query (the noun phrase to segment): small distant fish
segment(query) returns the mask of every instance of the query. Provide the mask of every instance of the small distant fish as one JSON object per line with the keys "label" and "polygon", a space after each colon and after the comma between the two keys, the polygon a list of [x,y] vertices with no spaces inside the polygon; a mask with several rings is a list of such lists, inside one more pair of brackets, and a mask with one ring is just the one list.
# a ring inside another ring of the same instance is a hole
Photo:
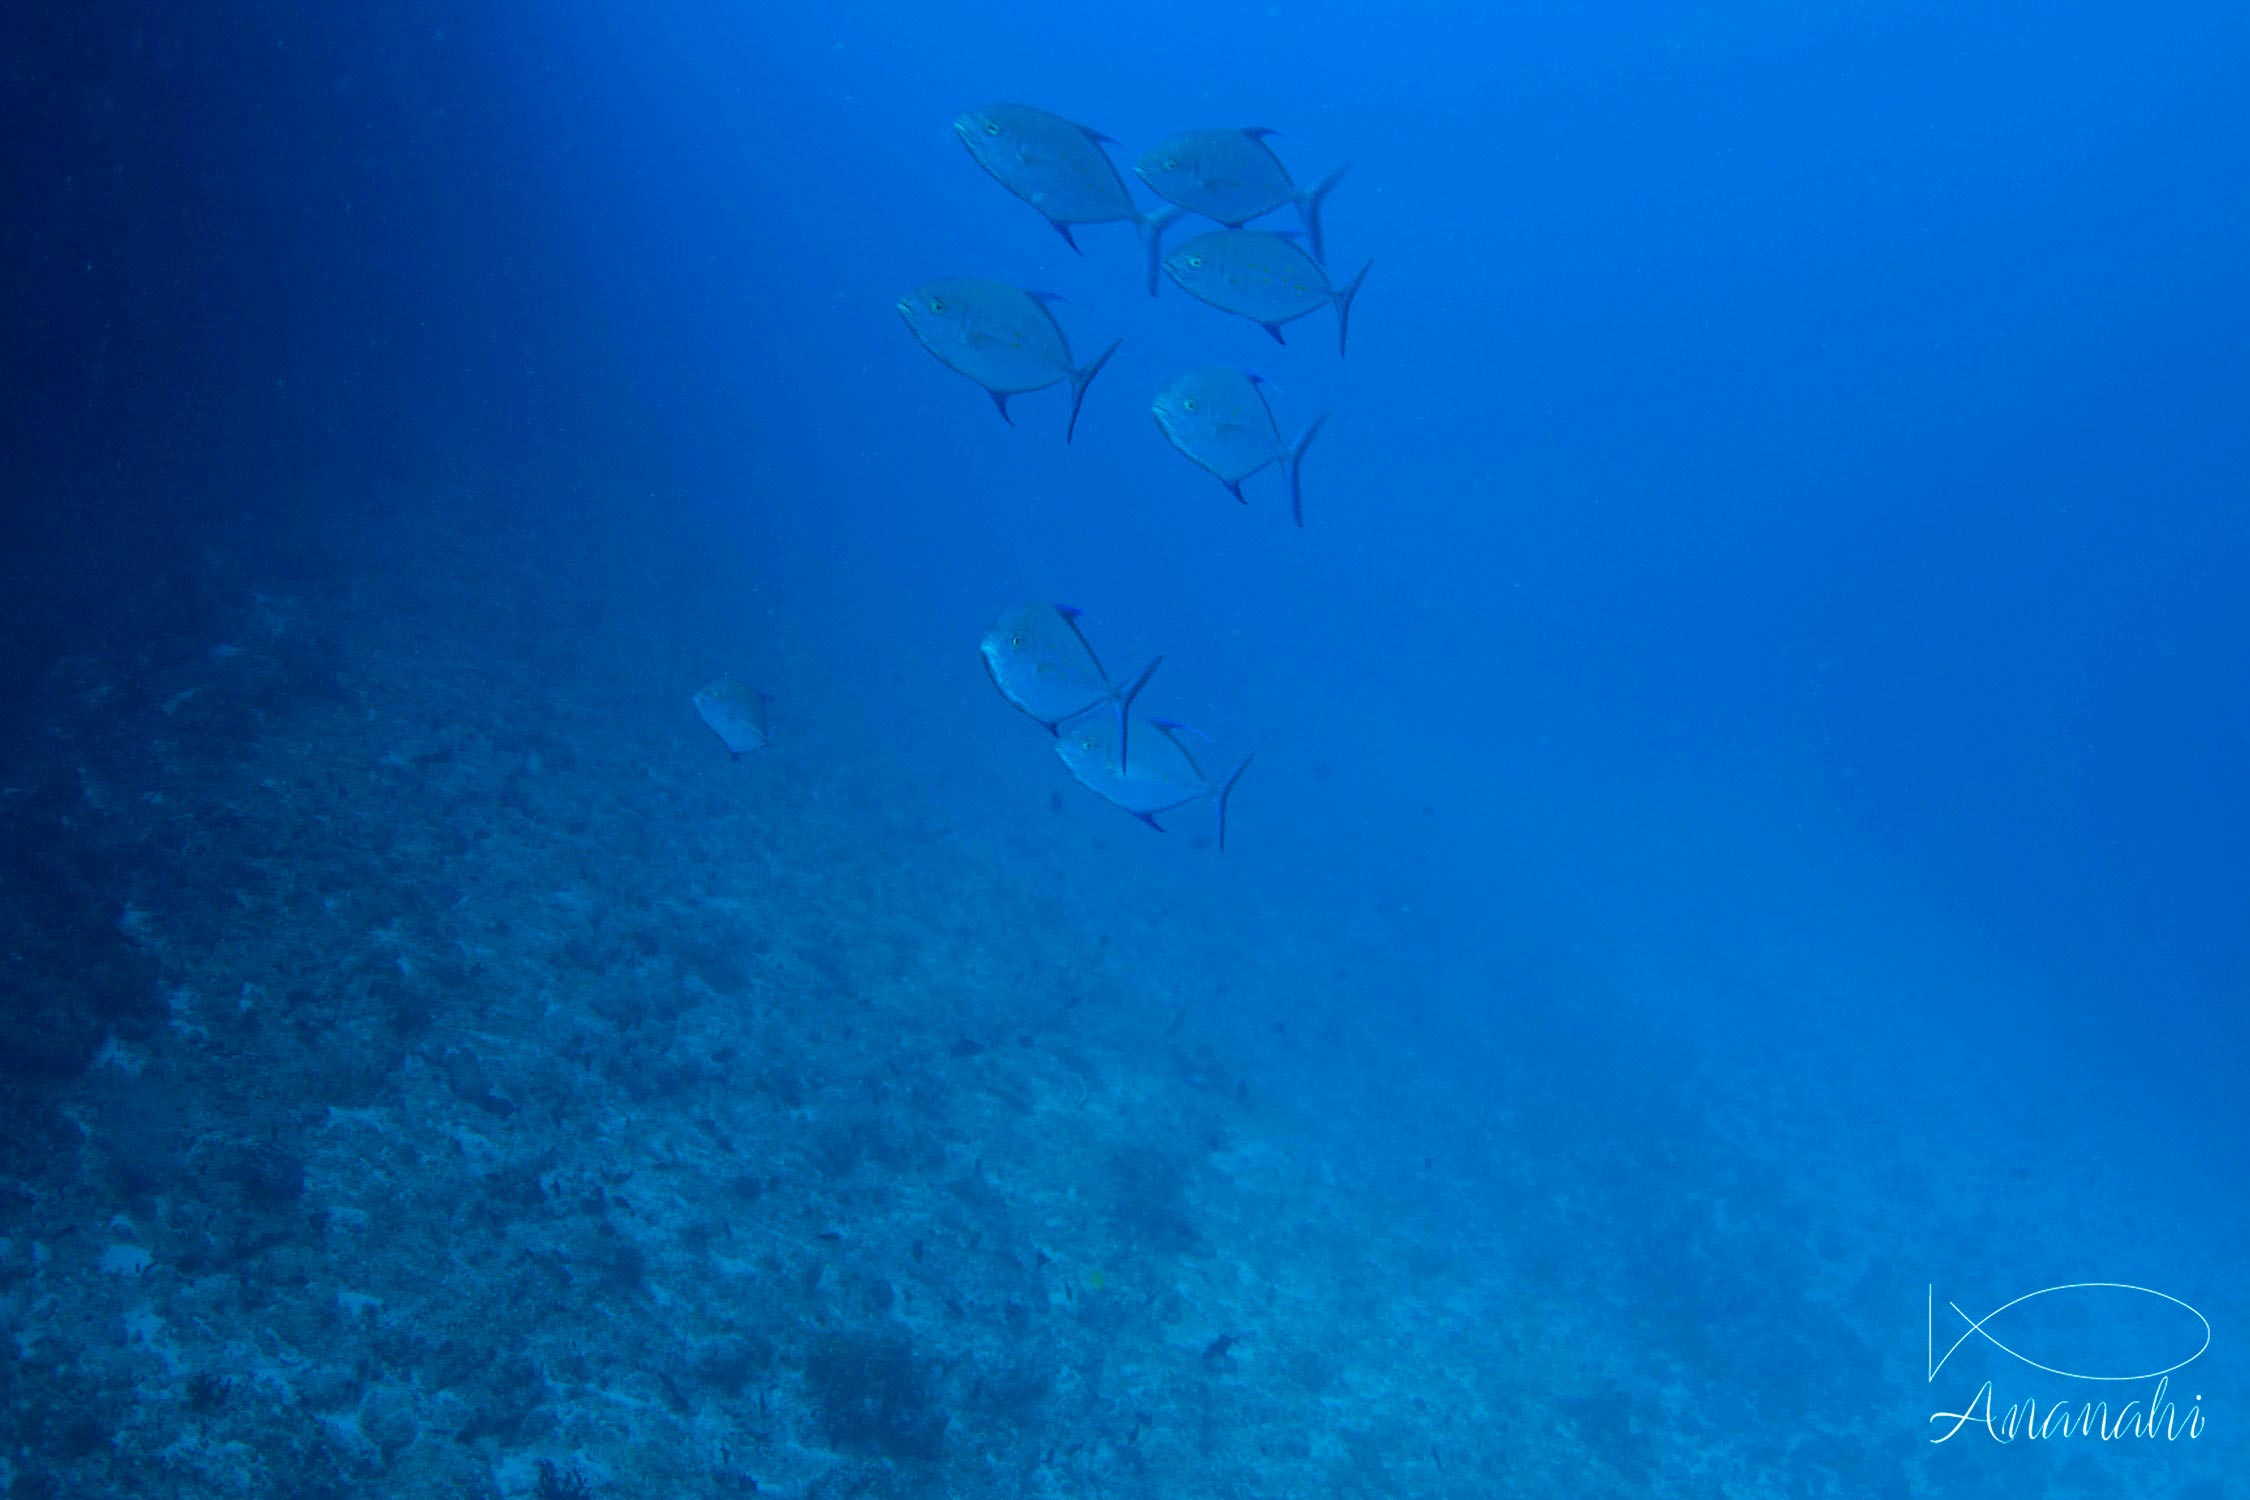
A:
{"label": "small distant fish", "polygon": [[941,362],[985,388],[1005,421],[1014,425],[1006,404],[1010,397],[1068,381],[1073,395],[1065,442],[1071,440],[1088,385],[1122,343],[1119,339],[1083,366],[1075,366],[1066,335],[1047,304],[1056,297],[974,277],[948,277],[931,282],[902,297],[895,305],[916,338]]}
{"label": "small distant fish", "polygon": [[1141,747],[1127,771],[1121,757],[1121,731],[1105,716],[1079,719],[1057,737],[1057,753],[1072,776],[1089,789],[1161,832],[1157,817],[1206,799],[1212,800],[1216,813],[1218,849],[1225,851],[1228,799],[1254,757],[1246,755],[1223,780],[1206,777],[1184,740],[1197,732],[1173,719],[1150,719],[1139,721],[1147,733],[1135,737]]}
{"label": "small distant fish", "polygon": [[980,640],[980,651],[987,673],[1004,698],[1055,735],[1062,725],[1110,705],[1119,725],[1117,743],[1122,757],[1130,707],[1164,659],[1158,654],[1128,683],[1113,683],[1083,630],[1084,612],[1072,606],[1030,602],[1005,609]]}
{"label": "small distant fish", "polygon": [[1265,127],[1190,130],[1168,138],[1141,158],[1134,171],[1149,188],[1172,203],[1230,227],[1238,227],[1292,202],[1298,209],[1315,260],[1325,261],[1320,209],[1327,194],[1349,170],[1349,164],[1337,167],[1310,189],[1300,189],[1265,137],[1278,133]]}
{"label": "small distant fish", "polygon": [[1213,306],[1247,318],[1263,326],[1276,342],[1283,342],[1282,325],[1332,304],[1339,318],[1339,353],[1347,346],[1349,309],[1373,263],[1366,264],[1341,291],[1334,288],[1318,262],[1283,235],[1258,230],[1226,229],[1201,235],[1175,248],[1163,260],[1164,270],[1188,292]]}
{"label": "small distant fish", "polygon": [[1156,397],[1151,411],[1164,435],[1185,456],[1215,475],[1238,502],[1243,500],[1241,481],[1272,464],[1284,464],[1288,479],[1293,517],[1299,528],[1303,525],[1300,477],[1301,460],[1328,416],[1315,417],[1293,443],[1283,442],[1265,394],[1266,382],[1259,376],[1223,366],[1195,369],[1178,376]]}
{"label": "small distant fish", "polygon": [[722,676],[695,693],[692,701],[700,717],[720,738],[735,760],[764,751],[771,741],[768,723],[769,696],[732,678]]}
{"label": "small distant fish", "polygon": [[1162,230],[1182,214],[1178,207],[1168,207],[1153,215],[1140,212],[1123,177],[1103,147],[1115,144],[1111,138],[1048,111],[1024,104],[1001,102],[963,112],[952,126],[976,162],[1006,189],[1039,211],[1074,251],[1080,250],[1072,234],[1072,225],[1125,221],[1134,225],[1147,244],[1147,289],[1154,296]]}

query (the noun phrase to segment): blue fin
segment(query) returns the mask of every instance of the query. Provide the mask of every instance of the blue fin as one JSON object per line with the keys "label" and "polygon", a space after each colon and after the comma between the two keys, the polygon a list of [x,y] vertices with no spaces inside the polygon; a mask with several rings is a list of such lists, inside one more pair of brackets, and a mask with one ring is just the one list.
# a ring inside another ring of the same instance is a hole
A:
{"label": "blue fin", "polygon": [[1285,339],[1283,335],[1281,325],[1269,323],[1261,324],[1277,344],[1285,344]]}
{"label": "blue fin", "polygon": [[1223,854],[1226,843],[1227,813],[1229,800],[1236,786],[1255,757],[1247,754],[1215,793],[1218,850]]}
{"label": "blue fin", "polygon": [[1074,370],[1069,377],[1072,390],[1072,402],[1066,433],[1066,443],[1071,441],[1087,387],[1121,344],[1121,339],[1111,343],[1103,352],[1078,370]]}
{"label": "blue fin", "polygon": [[1221,480],[1224,486],[1237,502],[1246,505],[1247,501],[1242,492],[1240,481],[1234,480]]}
{"label": "blue fin", "polygon": [[1166,831],[1157,821],[1154,814],[1142,812],[1133,814],[1138,819],[1157,832],[1162,833]]}
{"label": "blue fin", "polygon": [[1099,145],[1108,146],[1115,146],[1119,144],[1115,138],[1091,127],[1080,125],[1080,129],[1089,138]]}
{"label": "blue fin", "polygon": [[[1108,674],[1097,652],[1080,622],[1089,618],[1086,611],[1077,607],[1058,604],[1054,606],[1084,650],[1097,675],[1105,685],[1109,682]],[[1074,717],[1089,710],[1083,709],[1067,717]],[[1100,705],[1098,698],[1088,709]]]}
{"label": "blue fin", "polygon": [[1339,318],[1339,351],[1340,357],[1345,353],[1348,336],[1348,321],[1352,302],[1372,267],[1370,259],[1340,293],[1336,294],[1335,300]]}
{"label": "blue fin", "polygon": [[1316,261],[1325,262],[1325,256],[1320,212],[1324,198],[1350,169],[1350,162],[1335,168],[1310,189],[1298,194],[1298,205],[1313,257]]}
{"label": "blue fin", "polygon": [[1250,382],[1261,403],[1270,424],[1278,439],[1279,425],[1273,416],[1268,388],[1270,383],[1261,376],[1245,372],[1247,378]]}
{"label": "blue fin", "polygon": [[1146,242],[1146,288],[1151,297],[1157,296],[1162,262],[1161,243],[1165,230],[1185,214],[1185,210],[1176,206],[1170,206],[1140,220],[1141,231]]}
{"label": "blue fin", "polygon": [[1277,128],[1261,126],[1257,127],[1239,127],[1239,133],[1253,139],[1262,140],[1266,137],[1283,134]]}
{"label": "blue fin", "polygon": [[1083,251],[1077,246],[1069,225],[1063,222],[1049,219],[1050,224],[1055,230],[1076,253],[1083,255]]}
{"label": "blue fin", "polygon": [[1003,420],[1010,426],[1014,425],[1007,407],[1008,394],[988,389],[988,392]]}
{"label": "blue fin", "polygon": [[1070,300],[1063,295],[1052,291],[1024,288],[1023,293],[1043,306],[1053,303],[1066,303]]}
{"label": "blue fin", "polygon": [[1131,705],[1163,662],[1165,657],[1160,654],[1151,659],[1131,683],[1119,690],[1114,698],[1119,726],[1119,773],[1124,774],[1128,768],[1128,748]]}
{"label": "blue fin", "polygon": [[1199,782],[1207,780],[1193,753],[1180,737],[1184,734],[1208,741],[1209,737],[1191,726],[1180,721],[1168,719],[1152,719],[1147,722],[1172,742],[1186,760]]}
{"label": "blue fin", "polygon": [[1287,451],[1286,462],[1292,512],[1296,526],[1303,527],[1300,470],[1303,456],[1328,418],[1325,413],[1313,420]]}

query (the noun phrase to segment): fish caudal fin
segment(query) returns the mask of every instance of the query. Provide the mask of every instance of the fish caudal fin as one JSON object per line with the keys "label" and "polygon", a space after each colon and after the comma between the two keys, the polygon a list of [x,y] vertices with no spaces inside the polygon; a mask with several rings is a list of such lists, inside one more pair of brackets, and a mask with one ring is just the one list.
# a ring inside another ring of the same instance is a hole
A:
{"label": "fish caudal fin", "polygon": [[1324,241],[1320,214],[1324,198],[1350,170],[1350,164],[1346,163],[1334,169],[1310,189],[1300,192],[1297,199],[1299,211],[1311,252],[1315,260],[1325,264]]}
{"label": "fish caudal fin", "polygon": [[1339,351],[1340,357],[1345,353],[1348,340],[1348,322],[1352,303],[1373,265],[1370,260],[1335,297],[1339,321]]}
{"label": "fish caudal fin", "polygon": [[1301,488],[1301,463],[1306,452],[1328,418],[1328,414],[1323,414],[1313,420],[1286,452],[1286,467],[1293,518],[1297,527],[1303,528]]}
{"label": "fish caudal fin", "polygon": [[1185,215],[1185,210],[1176,206],[1169,206],[1143,218],[1139,224],[1145,244],[1146,265],[1145,270],[1146,289],[1152,298],[1158,295],[1162,257],[1162,236],[1169,226]]}
{"label": "fish caudal fin", "polygon": [[1071,372],[1072,405],[1066,432],[1066,443],[1072,440],[1087,387],[1121,344],[1121,339],[1113,342],[1099,355],[1082,367]]}
{"label": "fish caudal fin", "polygon": [[1223,853],[1226,845],[1227,813],[1230,798],[1236,786],[1255,757],[1247,754],[1224,782],[1214,790],[1216,813],[1217,845],[1219,852]]}

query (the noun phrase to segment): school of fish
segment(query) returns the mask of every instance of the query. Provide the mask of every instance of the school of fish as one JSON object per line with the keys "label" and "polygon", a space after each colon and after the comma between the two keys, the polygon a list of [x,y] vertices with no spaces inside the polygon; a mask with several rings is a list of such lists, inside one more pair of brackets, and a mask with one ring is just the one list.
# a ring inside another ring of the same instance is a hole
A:
{"label": "school of fish", "polygon": [[[1009,193],[1038,212],[1075,253],[1079,227],[1130,224],[1142,241],[1144,288],[1153,297],[1165,278],[1210,307],[1254,322],[1282,345],[1285,326],[1329,307],[1335,311],[1339,356],[1347,351],[1350,312],[1372,262],[1338,285],[1327,270],[1323,206],[1349,166],[1337,166],[1309,187],[1299,185],[1263,127],[1192,129],[1164,138],[1135,161],[1131,175],[1163,203],[1143,210],[1102,133],[1032,104],[1001,102],[963,111],[951,126],[973,160]],[[1028,602],[1005,609],[981,638],[980,651],[989,678],[1007,701],[1046,730],[1065,769],[1081,785],[1160,832],[1159,818],[1207,801],[1214,808],[1217,847],[1225,850],[1228,801],[1253,757],[1244,754],[1223,776],[1208,774],[1191,743],[1208,737],[1178,720],[1138,715],[1134,706],[1164,658],[1156,655],[1130,677],[1112,677],[1092,644],[1082,609]],[[1051,294],[979,277],[950,274],[900,295],[895,307],[914,338],[940,363],[982,388],[1011,427],[1010,399],[1061,385],[1070,392],[1065,441],[1073,440],[1089,387],[1122,342],[1114,338],[1091,359],[1078,359]],[[1302,460],[1329,417],[1321,413],[1285,437],[1263,375],[1226,366],[1196,366],[1173,376],[1153,397],[1150,411],[1165,441],[1245,504],[1244,481],[1272,467],[1286,479],[1292,520],[1304,527]],[[738,760],[767,746],[767,698],[729,678],[698,692],[694,706]],[[1165,231],[1191,214],[1217,226],[1165,251]],[[1259,229],[1251,224],[1292,208],[1300,229]]]}

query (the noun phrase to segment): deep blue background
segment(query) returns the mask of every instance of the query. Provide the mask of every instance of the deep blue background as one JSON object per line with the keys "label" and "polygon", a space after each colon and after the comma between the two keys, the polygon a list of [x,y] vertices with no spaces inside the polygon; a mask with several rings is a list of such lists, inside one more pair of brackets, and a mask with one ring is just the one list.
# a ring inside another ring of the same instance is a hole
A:
{"label": "deep blue background", "polygon": [[[1390,5],[933,11],[922,7],[405,6],[330,15],[274,4],[209,14],[103,5],[13,15],[5,130],[19,161],[0,238],[9,344],[6,684],[21,690],[60,653],[195,633],[183,553],[219,538],[282,573],[308,511],[368,512],[419,486],[581,519],[632,585],[740,594],[777,623],[743,660],[790,690],[783,714],[858,728],[928,767],[955,814],[1046,797],[1059,778],[984,687],[973,640],[1001,604],[1054,597],[1093,609],[1116,656],[1172,653],[1149,703],[1258,754],[1225,855],[1109,828],[1099,880],[1164,881],[1223,939],[1238,905],[1286,911],[1307,935],[1374,924],[1396,960],[1364,1003],[1447,1036],[1510,1033],[1510,997],[1564,953],[1628,998],[1583,1014],[1587,1030],[1801,1035],[1895,1077],[1901,1110],[1974,1091],[1978,1152],[2029,1153],[2055,1128],[2143,1150],[2183,1200],[2239,1193],[2250,923],[2244,920],[2250,568],[2250,17],[2237,6],[1738,6],[1688,17],[1674,7]],[[1080,259],[966,159],[947,122],[992,97],[1036,101],[1140,146],[1189,124],[1269,124],[1301,178],[1354,161],[1327,214],[1338,275],[1373,257],[1346,361],[1319,315],[1282,347],[1172,290],[1150,303],[1124,226],[1086,230]],[[1082,356],[1124,335],[1069,448],[1059,392],[1017,401],[1015,429],[912,344],[890,307],[908,285],[962,272],[1055,289]],[[1284,427],[1336,412],[1306,467],[1305,531],[1268,475],[1241,510],[1158,440],[1146,402],[1176,368],[1219,360],[1269,375]]]}

